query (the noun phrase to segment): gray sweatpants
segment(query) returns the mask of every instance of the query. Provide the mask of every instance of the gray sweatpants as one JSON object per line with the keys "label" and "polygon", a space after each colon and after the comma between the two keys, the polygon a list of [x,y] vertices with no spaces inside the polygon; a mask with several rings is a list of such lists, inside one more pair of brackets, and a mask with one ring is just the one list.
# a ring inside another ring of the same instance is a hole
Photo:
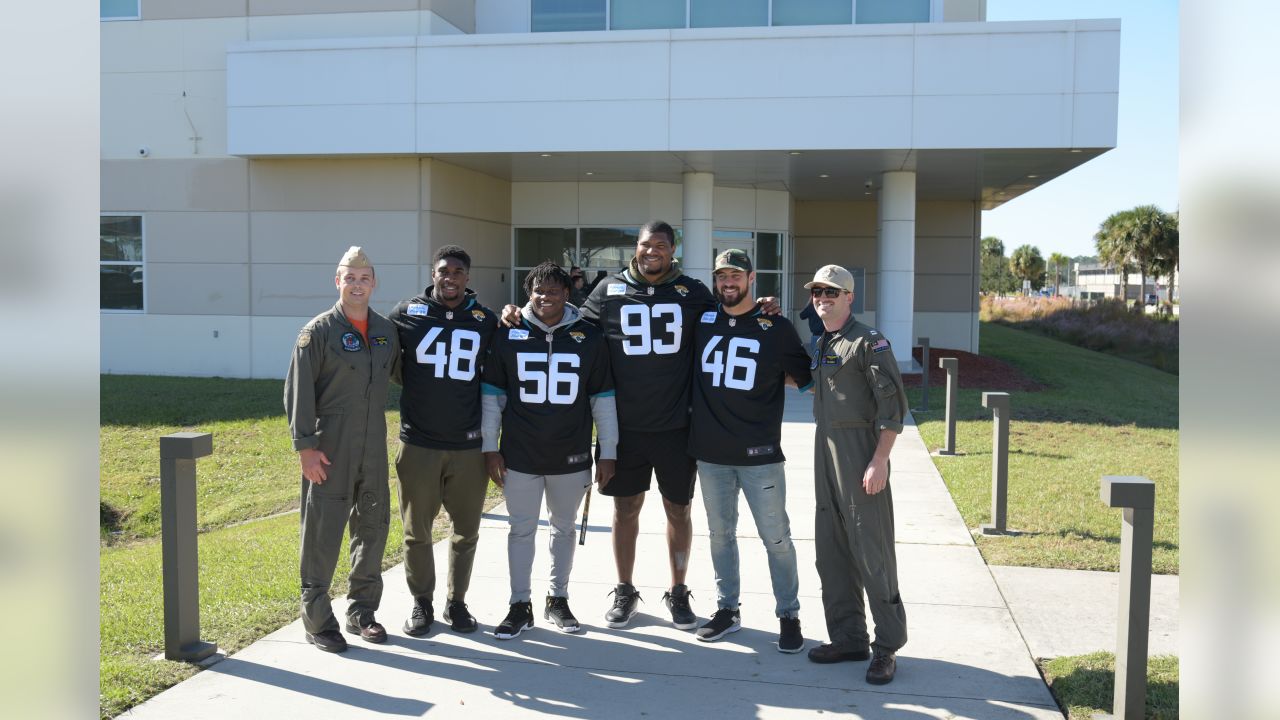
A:
{"label": "gray sweatpants", "polygon": [[591,470],[559,475],[532,475],[508,469],[503,490],[509,518],[508,557],[511,592],[510,603],[531,602],[531,573],[535,550],[534,542],[543,498],[545,492],[551,527],[549,546],[551,556],[550,595],[568,598],[567,589],[575,551],[577,510],[591,482]]}

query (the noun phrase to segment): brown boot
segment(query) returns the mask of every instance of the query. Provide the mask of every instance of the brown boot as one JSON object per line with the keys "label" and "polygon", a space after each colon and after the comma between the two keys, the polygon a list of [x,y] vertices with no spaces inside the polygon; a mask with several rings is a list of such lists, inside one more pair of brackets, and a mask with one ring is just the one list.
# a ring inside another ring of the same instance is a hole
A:
{"label": "brown boot", "polygon": [[871,657],[870,650],[866,648],[847,650],[829,643],[824,643],[809,650],[808,657],[811,662],[827,664],[849,661],[863,661]]}
{"label": "brown boot", "polygon": [[872,660],[866,674],[866,681],[871,684],[882,685],[890,683],[894,678],[896,670],[896,657],[893,652],[881,654],[877,653]]}

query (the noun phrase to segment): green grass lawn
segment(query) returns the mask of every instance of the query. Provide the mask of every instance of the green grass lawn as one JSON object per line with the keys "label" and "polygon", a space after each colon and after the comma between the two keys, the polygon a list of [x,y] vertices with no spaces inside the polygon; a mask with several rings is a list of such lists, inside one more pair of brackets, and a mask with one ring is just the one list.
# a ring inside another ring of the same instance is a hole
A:
{"label": "green grass lawn", "polygon": [[[1094,713],[1110,712],[1112,708],[1114,684],[1114,654],[1107,652],[1099,652],[1086,655],[1060,658],[1039,662],[1039,667],[1057,702],[1067,715],[1068,720],[1091,720]],[[1145,716],[1151,720],[1176,720],[1179,716],[1179,662],[1176,656],[1157,656],[1148,660],[1148,681]]]}
{"label": "green grass lawn", "polygon": [[[214,454],[197,462],[202,638],[231,653],[297,618],[298,609],[298,562],[299,518],[295,512],[269,517],[299,507],[299,472],[283,411],[281,381],[107,376],[101,377],[101,488],[104,526],[100,560],[100,714],[104,718],[116,715],[197,672],[189,664],[151,659],[164,649],[159,525],[158,438],[182,430],[208,431],[214,434]],[[383,565],[386,569],[402,560],[402,533],[392,464],[392,521]],[[393,459],[398,421],[398,395],[393,395],[388,408],[388,456]],[[345,595],[349,559],[344,551],[335,574],[333,595]],[[491,483],[486,508],[500,502],[500,492]],[[387,608],[387,623],[407,613],[409,608]],[[434,530],[437,541],[446,535],[443,513]]]}
{"label": "green grass lawn", "polygon": [[[980,329],[980,351],[1017,367],[1049,388],[1038,392],[1013,392],[1010,432],[1008,526],[1023,533],[1012,537],[975,537],[988,564],[1100,570],[1118,570],[1121,510],[1106,507],[1098,497],[1102,475],[1135,475],[1149,477],[1156,485],[1153,567],[1155,573],[1178,573],[1178,377],[1146,366],[1015,329],[982,322]],[[957,457],[934,459],[968,527],[973,528],[990,521],[992,424],[990,411],[981,406],[981,390],[960,390],[957,399]],[[915,413],[925,445],[934,450],[942,446],[945,432],[943,388],[931,388],[931,414]],[[909,390],[912,407],[920,406],[919,388]]]}

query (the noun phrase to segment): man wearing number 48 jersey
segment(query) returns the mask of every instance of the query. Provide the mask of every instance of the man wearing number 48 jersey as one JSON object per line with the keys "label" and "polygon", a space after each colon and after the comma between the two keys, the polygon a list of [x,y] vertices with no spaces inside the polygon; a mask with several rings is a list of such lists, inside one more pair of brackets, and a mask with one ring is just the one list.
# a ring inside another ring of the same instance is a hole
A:
{"label": "man wearing number 48 jersey", "polygon": [[798,653],[804,646],[799,619],[797,560],[786,510],[786,484],[780,439],[785,398],[783,386],[789,382],[807,390],[811,382],[810,361],[792,324],[783,317],[766,317],[749,293],[755,274],[746,252],[730,249],[715,258],[714,291],[720,306],[701,315],[695,331],[695,366],[689,451],[697,460],[701,490],[706,511],[717,591],[717,612],[697,630],[697,639],[710,642],[740,629],[739,595],[740,591],[739,557],[736,535],[739,489],[745,497],[766,551],[780,627],[777,649],[787,653]]}
{"label": "man wearing number 48 jersey", "polygon": [[591,480],[591,428],[594,419],[601,456],[596,464],[596,482],[608,482],[614,472],[618,431],[608,353],[600,329],[581,320],[577,308],[566,302],[571,291],[569,274],[549,260],[531,270],[523,284],[530,301],[523,309],[520,327],[499,329],[486,359],[482,389],[484,448],[489,477],[503,489],[509,515],[508,558],[511,592],[509,614],[493,632],[497,639],[512,639],[534,624],[531,596],[531,573],[538,520],[544,494],[549,515],[551,567],[549,590],[543,615],[563,632],[578,632],[579,624],[568,606],[568,585],[575,549],[575,516]]}
{"label": "man wearing number 48 jersey", "polygon": [[404,534],[406,580],[415,602],[403,631],[415,637],[427,633],[434,619],[433,602],[436,580],[431,533],[432,523],[443,505],[453,525],[448,558],[448,593],[444,619],[457,632],[473,632],[478,625],[465,604],[488,481],[481,449],[480,370],[497,323],[495,314],[477,302],[474,292],[467,288],[471,258],[462,248],[450,245],[440,248],[433,257],[432,284],[420,295],[397,305],[389,317],[398,329],[402,349],[401,444],[396,460]]}

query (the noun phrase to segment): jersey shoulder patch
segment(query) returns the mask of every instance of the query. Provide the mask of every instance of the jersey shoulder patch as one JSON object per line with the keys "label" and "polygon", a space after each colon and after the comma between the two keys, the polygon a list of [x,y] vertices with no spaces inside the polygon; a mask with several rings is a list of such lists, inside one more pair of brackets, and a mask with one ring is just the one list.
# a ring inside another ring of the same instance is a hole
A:
{"label": "jersey shoulder patch", "polygon": [[616,282],[618,283],[610,283],[607,285],[606,294],[608,296],[621,296],[626,294],[626,283]]}
{"label": "jersey shoulder patch", "polygon": [[429,316],[429,307],[427,304],[419,303],[409,303],[405,311],[405,314],[411,316]]}
{"label": "jersey shoulder patch", "polygon": [[707,324],[712,324],[716,322],[718,312],[714,311],[707,311],[702,314],[700,322]]}
{"label": "jersey shoulder patch", "polygon": [[521,341],[529,339],[529,334],[528,330],[520,328],[513,328],[509,330],[508,339],[515,341]]}

